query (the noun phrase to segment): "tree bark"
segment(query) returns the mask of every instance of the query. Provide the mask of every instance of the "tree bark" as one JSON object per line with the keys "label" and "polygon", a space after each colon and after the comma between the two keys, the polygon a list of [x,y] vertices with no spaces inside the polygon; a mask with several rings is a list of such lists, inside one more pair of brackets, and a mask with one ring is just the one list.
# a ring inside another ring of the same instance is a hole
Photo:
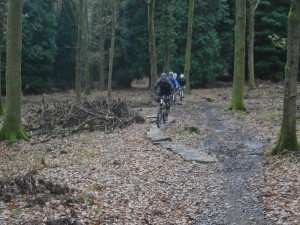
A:
{"label": "tree bark", "polygon": [[249,13],[248,17],[249,25],[249,31],[248,50],[248,71],[249,81],[249,85],[251,89],[255,89],[255,82],[254,63],[254,35],[255,29],[254,31],[255,23],[255,12],[257,7],[260,0],[249,0]]}
{"label": "tree bark", "polygon": [[300,0],[292,0],[288,18],[288,28],[287,51],[287,60],[285,68],[285,85],[284,94],[283,115],[280,134],[278,143],[275,147],[270,153],[272,155],[282,154],[286,153],[290,151],[298,151],[300,150],[297,138],[296,129],[296,113],[297,81],[297,75],[299,70],[300,38]]}
{"label": "tree bark", "polygon": [[157,77],[157,65],[156,46],[155,34],[154,23],[154,14],[155,0],[147,0],[148,10],[148,24],[149,40],[149,44],[150,64],[151,68],[150,83],[149,81],[150,86],[150,90],[153,90]]}
{"label": "tree bark", "polygon": [[108,84],[108,97],[111,97],[112,93],[112,82],[113,64],[114,55],[115,41],[115,31],[116,27],[117,11],[117,0],[111,0],[111,5],[112,9],[111,16],[112,23],[111,38],[110,58],[109,59],[109,67]]}
{"label": "tree bark", "polygon": [[6,105],[5,109],[4,122],[2,127],[0,131],[0,140],[7,140],[10,142],[14,142],[20,139],[27,140],[29,139],[22,125],[21,118],[21,62],[22,40],[22,22],[23,0],[8,0],[8,12],[7,35],[7,56],[6,60],[7,64],[6,69]]}
{"label": "tree bark", "polygon": [[185,91],[186,93],[190,93],[190,74],[191,56],[192,39],[193,23],[194,5],[194,0],[190,0],[189,5],[188,25],[187,38],[187,42],[185,60],[185,65],[184,72],[186,80],[186,87]]}
{"label": "tree bark", "polygon": [[232,97],[229,109],[234,111],[239,110],[245,110],[243,92],[244,85],[245,69],[245,41],[246,19],[246,0],[236,0],[236,16],[235,33],[235,37],[234,60],[234,73],[233,84]]}
{"label": "tree bark", "polygon": [[106,90],[105,89],[104,77],[105,65],[105,50],[104,46],[106,38],[106,27],[105,12],[104,1],[106,0],[100,0],[100,17],[99,21],[100,25],[100,29],[99,46],[99,51],[100,55],[99,60],[100,60],[99,65],[100,66],[99,71],[100,91]]}
{"label": "tree bark", "polygon": [[0,0],[0,117],[2,117],[4,113],[4,111],[2,99],[2,91],[1,86],[2,86],[1,82],[2,78],[2,56],[3,48],[4,32],[4,25],[5,11],[5,0]]}
{"label": "tree bark", "polygon": [[76,95],[76,99],[77,103],[80,103],[81,101],[81,79],[82,61],[82,30],[83,12],[83,0],[79,0],[78,9],[78,21],[77,36],[78,34],[77,41],[77,46],[76,65],[76,74],[75,83]]}
{"label": "tree bark", "polygon": [[85,93],[86,95],[90,95],[91,93],[91,79],[90,68],[90,64],[88,58],[88,48],[89,44],[88,37],[88,0],[84,0],[84,14],[83,23],[83,37],[84,49],[83,53],[84,63],[84,68],[85,86]]}

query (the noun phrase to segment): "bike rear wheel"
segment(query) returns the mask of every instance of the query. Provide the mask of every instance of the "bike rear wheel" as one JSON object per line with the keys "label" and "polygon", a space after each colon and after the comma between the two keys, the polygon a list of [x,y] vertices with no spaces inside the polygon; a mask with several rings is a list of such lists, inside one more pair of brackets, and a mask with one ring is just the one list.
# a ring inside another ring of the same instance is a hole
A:
{"label": "bike rear wheel", "polygon": [[183,92],[182,89],[179,93],[180,97],[180,101],[184,100],[183,99]]}

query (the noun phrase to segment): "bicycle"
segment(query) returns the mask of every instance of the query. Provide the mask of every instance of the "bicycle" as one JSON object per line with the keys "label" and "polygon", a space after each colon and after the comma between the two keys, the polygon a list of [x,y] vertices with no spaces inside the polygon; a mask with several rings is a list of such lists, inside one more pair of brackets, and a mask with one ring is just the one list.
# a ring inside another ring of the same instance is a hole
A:
{"label": "bicycle", "polygon": [[159,105],[157,115],[157,127],[160,128],[162,124],[166,122],[167,113],[166,112],[166,106],[165,99],[167,99],[167,97],[163,96],[161,96],[159,100]]}
{"label": "bicycle", "polygon": [[181,86],[179,88],[179,93],[180,101],[182,101],[184,97],[184,88],[185,87]]}

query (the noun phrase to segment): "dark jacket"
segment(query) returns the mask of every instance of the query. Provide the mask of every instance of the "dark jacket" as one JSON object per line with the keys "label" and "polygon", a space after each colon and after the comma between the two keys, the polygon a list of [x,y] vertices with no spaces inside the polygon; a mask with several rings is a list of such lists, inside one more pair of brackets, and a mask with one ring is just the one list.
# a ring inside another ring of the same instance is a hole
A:
{"label": "dark jacket", "polygon": [[186,85],[186,81],[185,78],[179,78],[178,81],[179,86],[185,86]]}
{"label": "dark jacket", "polygon": [[[155,84],[154,87],[153,93],[156,95],[163,96],[163,95],[168,96],[173,94],[174,92],[174,87],[172,83],[169,79],[165,79],[167,80],[164,82],[161,81],[161,79],[158,79]],[[159,88],[159,93],[157,93],[157,89]]]}

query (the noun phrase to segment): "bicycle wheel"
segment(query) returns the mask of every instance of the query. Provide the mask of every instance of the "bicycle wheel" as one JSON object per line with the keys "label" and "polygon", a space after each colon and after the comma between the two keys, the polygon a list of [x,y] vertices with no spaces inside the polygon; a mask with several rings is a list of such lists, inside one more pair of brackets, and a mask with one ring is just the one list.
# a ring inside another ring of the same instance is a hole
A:
{"label": "bicycle wheel", "polygon": [[163,110],[159,109],[157,115],[157,127],[160,128],[162,123],[163,123],[163,116],[162,111]]}
{"label": "bicycle wheel", "polygon": [[183,91],[181,90],[179,94],[180,96],[180,101],[184,100],[183,99]]}

